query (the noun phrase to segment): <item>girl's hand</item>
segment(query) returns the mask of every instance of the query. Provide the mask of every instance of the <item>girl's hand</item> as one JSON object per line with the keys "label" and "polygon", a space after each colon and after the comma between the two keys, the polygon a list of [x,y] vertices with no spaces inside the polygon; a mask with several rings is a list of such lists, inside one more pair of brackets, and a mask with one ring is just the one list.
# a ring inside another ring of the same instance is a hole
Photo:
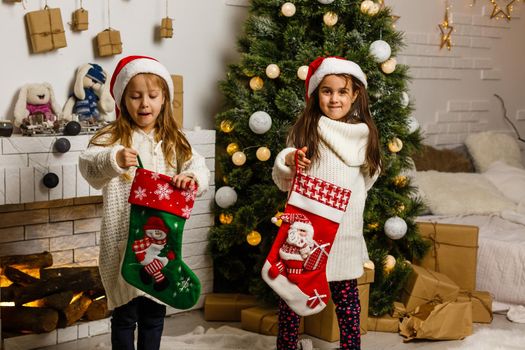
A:
{"label": "girl's hand", "polygon": [[174,175],[172,179],[172,184],[177,188],[184,189],[191,188],[195,186],[195,181],[193,177],[192,176],[184,175]]}
{"label": "girl's hand", "polygon": [[122,168],[127,168],[131,166],[138,166],[138,162],[137,158],[138,152],[135,150],[131,148],[123,148],[116,153],[116,160],[118,165]]}
{"label": "girl's hand", "polygon": [[285,156],[285,164],[288,166],[295,166],[295,155],[297,152],[298,168],[299,168],[303,170],[307,169],[310,166],[311,162],[306,156],[307,148],[306,146],[300,149],[293,151],[289,153]]}

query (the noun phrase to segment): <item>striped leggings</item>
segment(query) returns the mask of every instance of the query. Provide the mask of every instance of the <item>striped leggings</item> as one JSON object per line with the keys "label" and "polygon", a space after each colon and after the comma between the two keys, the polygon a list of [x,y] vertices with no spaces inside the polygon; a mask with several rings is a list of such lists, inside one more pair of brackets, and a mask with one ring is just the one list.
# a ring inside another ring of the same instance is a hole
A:
{"label": "striped leggings", "polygon": [[[335,310],[338,320],[340,332],[340,349],[346,349],[359,350],[361,341],[360,336],[360,306],[359,295],[357,287],[357,280],[353,280],[337,281],[329,282],[332,298],[336,307]],[[300,317],[281,299],[279,302],[279,319],[277,343],[277,350],[296,350],[298,342],[298,330],[300,321]]]}

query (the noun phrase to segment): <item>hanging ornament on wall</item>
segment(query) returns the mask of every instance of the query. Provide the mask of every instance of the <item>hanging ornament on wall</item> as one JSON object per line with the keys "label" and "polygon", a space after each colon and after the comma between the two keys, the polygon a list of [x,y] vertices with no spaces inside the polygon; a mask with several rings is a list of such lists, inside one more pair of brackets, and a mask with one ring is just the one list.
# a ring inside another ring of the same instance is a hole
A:
{"label": "hanging ornament on wall", "polygon": [[270,158],[271,154],[271,151],[266,147],[262,146],[257,149],[256,154],[257,159],[258,159],[261,161],[266,161]]}
{"label": "hanging ornament on wall", "polygon": [[415,132],[420,126],[418,121],[415,117],[411,116],[410,116],[408,120],[408,128],[409,134],[411,134]]}
{"label": "hanging ornament on wall", "polygon": [[390,74],[395,71],[397,63],[397,61],[395,57],[391,57],[381,64],[381,67],[382,71],[386,74]]}
{"label": "hanging ornament on wall", "polygon": [[296,8],[294,4],[290,2],[287,2],[283,4],[281,8],[281,12],[284,16],[288,17],[292,17],[296,12]]}
{"label": "hanging ornament on wall", "polygon": [[385,262],[384,268],[384,272],[387,273],[391,272],[394,268],[396,264],[396,260],[392,255],[388,255],[385,257],[384,264]]}
{"label": "hanging ornament on wall", "polygon": [[56,151],[60,153],[65,153],[69,151],[71,146],[70,141],[66,138],[58,138],[54,143],[54,145],[53,146]]}
{"label": "hanging ornament on wall", "polygon": [[330,4],[336,0],[318,0],[318,2],[325,5]]}
{"label": "hanging ornament on wall", "polygon": [[264,81],[259,76],[255,76],[253,77],[252,77],[249,84],[250,84],[250,88],[254,91],[257,91],[262,89],[264,85]]}
{"label": "hanging ornament on wall", "polygon": [[386,220],[384,227],[385,234],[391,239],[396,240],[400,239],[400,238],[404,237],[407,231],[407,225],[405,221],[401,218],[397,216],[395,216]]}
{"label": "hanging ornament on wall", "polygon": [[222,122],[221,120],[220,127],[221,131],[225,133],[230,133],[234,128],[232,122],[228,120],[223,120]]}
{"label": "hanging ornament on wall", "polygon": [[224,209],[225,209],[235,204],[237,200],[237,194],[235,190],[231,187],[229,186],[221,186],[216,192],[215,197],[215,201],[218,206]]}
{"label": "hanging ornament on wall", "polygon": [[231,156],[232,155],[239,150],[239,147],[237,143],[230,143],[229,145],[228,143],[226,150],[228,154],[229,155]]}
{"label": "hanging ornament on wall", "polygon": [[59,178],[57,174],[50,172],[46,174],[45,174],[42,180],[44,186],[50,189],[55,188],[59,183]]}
{"label": "hanging ornament on wall", "polygon": [[258,232],[254,230],[255,231],[251,231],[246,237],[247,242],[251,245],[253,246],[257,246],[261,241],[261,234]]}
{"label": "hanging ornament on wall", "polygon": [[232,156],[232,161],[236,166],[240,166],[244,165],[246,161],[246,157],[245,153],[241,151],[236,151]]}
{"label": "hanging ornament on wall", "polygon": [[409,104],[409,96],[407,92],[403,91],[401,95],[401,101],[400,101],[403,108],[406,108]]}
{"label": "hanging ornament on wall", "polygon": [[269,64],[266,68],[266,74],[270,79],[274,79],[280,76],[280,69],[278,65],[276,64]]}
{"label": "hanging ornament on wall", "polygon": [[166,17],[161,19],[160,33],[160,37],[163,38],[172,38],[173,34],[173,20],[168,15],[168,0],[165,0]]}
{"label": "hanging ornament on wall", "polygon": [[249,121],[249,127],[252,131],[253,132],[257,134],[263,134],[270,130],[272,123],[272,119],[269,114],[263,111],[256,111],[250,116]]}
{"label": "hanging ornament on wall", "polygon": [[385,61],[390,57],[391,53],[391,49],[390,45],[386,42],[382,40],[376,40],[370,45],[369,52],[370,54],[373,58],[375,62],[380,63],[384,62]]}
{"label": "hanging ornament on wall", "polygon": [[512,20],[511,19],[511,13],[513,10],[513,5],[516,1],[520,1],[518,0],[509,0],[505,6],[505,10],[502,9],[498,4],[496,0],[490,0],[491,4],[493,5],[493,9],[490,18],[494,18],[498,19],[500,18],[504,18],[508,21]]}
{"label": "hanging ornament on wall", "polygon": [[83,31],[88,29],[89,24],[88,11],[83,8],[83,4],[82,0],[80,0],[80,8],[74,11],[72,15],[72,30],[75,31]]}
{"label": "hanging ornament on wall", "polygon": [[338,21],[338,16],[335,12],[329,11],[330,12],[326,12],[323,17],[323,21],[325,24],[326,25],[330,27],[334,26]]}
{"label": "hanging ornament on wall", "polygon": [[403,143],[400,138],[394,137],[388,144],[388,150],[389,148],[390,152],[395,153],[399,152],[402,148],[403,147]]}
{"label": "hanging ornament on wall", "polygon": [[229,213],[221,213],[219,216],[219,221],[223,224],[231,224],[233,221],[233,215]]}
{"label": "hanging ornament on wall", "polygon": [[445,8],[445,12],[444,19],[438,26],[441,32],[440,49],[441,49],[446,46],[449,51],[451,50],[452,45],[451,40],[451,36],[452,32],[454,29],[454,27],[450,25],[449,16],[449,5],[448,0],[446,0]]}
{"label": "hanging ornament on wall", "polygon": [[297,74],[298,78],[302,80],[306,80],[306,79],[308,72],[309,67],[306,65],[302,65],[304,66],[299,67],[297,71]]}

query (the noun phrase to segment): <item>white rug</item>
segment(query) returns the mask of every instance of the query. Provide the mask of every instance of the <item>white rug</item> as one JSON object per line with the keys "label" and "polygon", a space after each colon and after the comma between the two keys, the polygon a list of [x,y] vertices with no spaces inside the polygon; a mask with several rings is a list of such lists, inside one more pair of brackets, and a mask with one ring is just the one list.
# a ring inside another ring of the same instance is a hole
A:
{"label": "white rug", "polygon": [[462,343],[459,347],[452,347],[447,350],[521,350],[525,349],[525,333],[521,330],[509,330],[487,329],[482,329],[477,331],[472,335],[464,339]]}

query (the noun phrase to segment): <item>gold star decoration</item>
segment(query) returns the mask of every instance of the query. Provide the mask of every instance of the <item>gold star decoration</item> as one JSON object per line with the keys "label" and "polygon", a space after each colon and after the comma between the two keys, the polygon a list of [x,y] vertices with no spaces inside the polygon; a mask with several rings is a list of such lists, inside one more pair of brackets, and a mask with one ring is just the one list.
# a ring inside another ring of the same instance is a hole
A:
{"label": "gold star decoration", "polygon": [[513,10],[513,5],[516,1],[517,0],[512,0],[507,3],[504,10],[499,6],[496,0],[490,0],[491,4],[494,6],[492,12],[490,16],[491,19],[495,17],[498,18],[504,18],[508,21],[512,20],[511,19],[511,13]]}
{"label": "gold star decoration", "polygon": [[454,29],[454,27],[450,25],[449,18],[449,10],[448,1],[446,5],[444,20],[443,21],[443,22],[438,25],[441,32],[441,38],[440,49],[441,49],[446,46],[449,51],[451,50],[452,45],[451,40],[451,36],[452,32]]}
{"label": "gold star decoration", "polygon": [[[396,22],[402,17],[395,15],[390,15],[392,22],[392,27],[395,28],[396,26]],[[385,0],[378,0],[378,2],[380,6],[380,10],[384,9],[386,7],[385,2]]]}

